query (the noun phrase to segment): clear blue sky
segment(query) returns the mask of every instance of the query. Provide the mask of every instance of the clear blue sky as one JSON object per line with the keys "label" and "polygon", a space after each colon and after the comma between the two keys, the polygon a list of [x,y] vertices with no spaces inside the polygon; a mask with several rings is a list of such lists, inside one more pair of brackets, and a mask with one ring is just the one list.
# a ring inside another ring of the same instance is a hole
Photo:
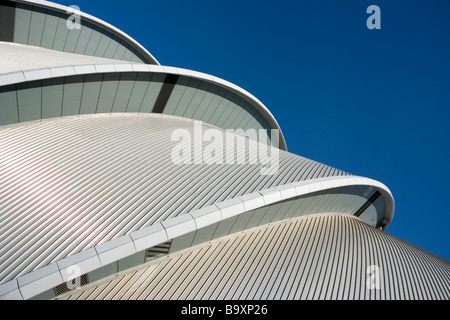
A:
{"label": "clear blue sky", "polygon": [[[139,0],[118,1],[56,0],[63,5],[79,5],[81,10],[98,17],[126,32],[150,51],[161,64],[196,70],[217,76],[241,86],[261,100],[276,117],[285,135],[289,151],[355,174],[378,180],[388,186],[396,202],[395,217],[386,232],[450,260],[449,235],[450,211],[447,202],[449,196],[450,132],[450,1],[446,0],[370,0],[317,0],[311,1],[215,0],[163,1]],[[381,30],[370,30],[366,27],[367,7],[374,4],[381,8]]]}

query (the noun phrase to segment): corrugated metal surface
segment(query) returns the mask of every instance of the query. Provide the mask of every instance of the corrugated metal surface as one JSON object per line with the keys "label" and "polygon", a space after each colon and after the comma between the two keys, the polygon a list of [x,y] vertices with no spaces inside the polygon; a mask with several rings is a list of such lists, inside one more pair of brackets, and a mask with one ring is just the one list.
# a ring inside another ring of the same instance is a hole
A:
{"label": "corrugated metal surface", "polygon": [[[385,299],[389,300],[410,299],[450,299],[450,263],[445,260],[370,226],[353,216],[330,214],[293,219],[252,229],[180,252],[94,285],[90,285],[60,298],[65,299],[320,299]],[[370,266],[377,266],[379,274],[370,272]],[[379,283],[379,288],[367,286]]]}
{"label": "corrugated metal surface", "polygon": [[175,143],[170,140],[173,130],[183,128],[193,131],[193,120],[151,115],[114,114],[110,115],[61,118],[39,122],[31,122],[0,128],[0,243],[0,284],[8,280],[98,244],[169,218],[221,201],[260,190],[292,182],[326,176],[348,175],[343,171],[279,150],[279,169],[274,176],[260,175],[261,164],[227,165],[175,165],[171,159],[171,151]]}

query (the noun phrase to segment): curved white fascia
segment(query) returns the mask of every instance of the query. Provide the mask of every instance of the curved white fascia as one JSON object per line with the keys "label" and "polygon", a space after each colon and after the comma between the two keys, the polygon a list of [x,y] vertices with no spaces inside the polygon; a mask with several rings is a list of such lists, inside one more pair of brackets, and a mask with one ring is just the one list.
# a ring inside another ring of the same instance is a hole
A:
{"label": "curved white fascia", "polygon": [[281,129],[273,114],[269,110],[263,103],[250,93],[242,88],[230,82],[214,76],[204,73],[181,68],[156,65],[129,63],[126,62],[122,63],[112,63],[98,64],[73,65],[33,69],[8,73],[0,74],[0,86],[4,86],[14,84],[30,81],[41,80],[68,76],[117,72],[152,72],[179,75],[186,76],[208,81],[221,86],[243,97],[255,106],[265,117],[273,129],[277,129],[280,135],[278,148],[287,152],[287,147],[285,139]]}
{"label": "curved white fascia", "polygon": [[149,52],[139,43],[134,39],[119,29],[108,23],[94,16],[88,14],[81,11],[76,10],[63,5],[57,4],[49,1],[39,0],[11,0],[15,2],[27,4],[34,5],[49,9],[53,9],[59,12],[70,13],[76,13],[85,20],[93,23],[117,35],[131,44],[137,49],[152,62],[160,66],[160,64],[153,55]]}
{"label": "curved white fascia", "polygon": [[[265,115],[267,115],[266,119],[272,127],[278,129],[280,134],[280,144],[279,148],[283,150],[287,151],[287,147],[285,139],[281,129],[276,119],[267,107],[258,99],[253,95],[247,91],[240,87],[226,80],[204,73],[196,71],[174,67],[164,66],[163,67],[166,73],[171,74],[176,74],[180,75],[189,76],[196,78],[207,80],[225,87],[233,92],[245,97],[249,102],[258,107],[259,110]],[[140,66],[135,66],[138,68]],[[143,65],[143,70],[145,67]]]}
{"label": "curved white fascia", "polygon": [[0,300],[14,300],[29,299],[68,280],[68,266],[77,265],[82,275],[112,263],[153,246],[157,245],[245,212],[265,206],[315,192],[341,187],[360,185],[376,187],[385,199],[383,226],[384,230],[392,220],[395,206],[391,191],[383,184],[373,179],[355,176],[336,176],[296,182],[256,192],[228,200],[181,215],[155,224],[151,226],[114,239],[48,265],[0,285]]}

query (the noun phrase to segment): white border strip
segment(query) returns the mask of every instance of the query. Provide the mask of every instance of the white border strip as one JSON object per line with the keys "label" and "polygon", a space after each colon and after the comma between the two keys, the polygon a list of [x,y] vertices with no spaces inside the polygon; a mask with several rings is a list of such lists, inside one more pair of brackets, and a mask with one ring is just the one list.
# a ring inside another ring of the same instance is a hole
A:
{"label": "white border strip", "polygon": [[395,205],[391,192],[384,184],[371,179],[355,176],[335,176],[297,182],[260,191],[228,200],[172,218],[101,244],[36,270],[0,285],[0,300],[14,300],[29,299],[68,280],[68,267],[75,264],[80,268],[80,273],[84,274],[148,248],[229,218],[254,209],[311,193],[341,187],[359,185],[373,186],[379,190],[385,200],[384,218],[382,223],[384,228],[392,221]]}

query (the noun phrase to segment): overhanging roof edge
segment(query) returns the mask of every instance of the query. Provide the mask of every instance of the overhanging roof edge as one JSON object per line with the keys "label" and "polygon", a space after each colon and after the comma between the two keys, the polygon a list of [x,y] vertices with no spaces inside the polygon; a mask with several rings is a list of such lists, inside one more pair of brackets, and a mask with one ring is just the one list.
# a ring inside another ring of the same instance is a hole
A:
{"label": "overhanging roof edge", "polygon": [[287,147],[285,139],[281,129],[274,116],[264,104],[249,92],[230,82],[214,76],[204,73],[193,71],[187,69],[157,65],[150,65],[130,63],[118,63],[116,64],[97,64],[81,65],[61,66],[45,68],[33,69],[8,73],[0,74],[0,87],[15,84],[32,81],[69,76],[90,74],[105,73],[105,67],[110,67],[108,73],[115,72],[119,73],[124,72],[151,72],[181,75],[196,78],[201,80],[208,81],[221,86],[239,95],[248,101],[260,111],[268,122],[272,129],[278,130],[279,134],[279,144],[278,148],[287,152]]}
{"label": "overhanging roof edge", "polygon": [[[253,194],[248,194],[203,208],[157,223],[146,228],[151,230],[147,236],[154,234],[163,242],[188,233],[254,209],[319,191],[336,188],[355,185],[364,185],[376,187],[386,199],[383,223],[393,218],[394,202],[391,192],[384,184],[372,179],[356,176],[334,176],[296,182],[273,188],[255,192],[253,199],[248,198]],[[38,294],[36,284],[42,292],[52,288],[55,284],[54,278],[64,278],[63,273],[64,269],[60,263],[65,259],[77,260],[78,265],[93,258],[92,254],[84,258],[84,251],[52,263],[52,269],[44,273],[42,269],[49,269],[49,265],[33,271],[0,285],[0,300],[4,297],[20,297],[17,299],[26,299],[33,298],[27,292]],[[137,252],[136,240],[143,235],[133,236],[138,233],[142,233],[144,229],[141,229],[88,249],[94,252],[95,263],[89,262],[85,264],[83,274]],[[108,260],[102,263],[101,253],[108,251]],[[50,277],[54,280],[48,283],[43,280]],[[19,280],[27,278],[26,282]],[[258,202],[255,206],[255,198]],[[384,223],[383,228],[388,225]]]}
{"label": "overhanging roof edge", "polygon": [[70,13],[75,13],[79,14],[81,18],[109,31],[116,35],[130,44],[136,49],[145,57],[150,61],[156,65],[160,65],[160,64],[155,57],[138,42],[130,36],[121,30],[106,22],[96,17],[81,11],[76,10],[63,5],[57,4],[49,1],[37,0],[9,0],[14,2],[38,6],[48,9],[52,9],[59,12]]}

